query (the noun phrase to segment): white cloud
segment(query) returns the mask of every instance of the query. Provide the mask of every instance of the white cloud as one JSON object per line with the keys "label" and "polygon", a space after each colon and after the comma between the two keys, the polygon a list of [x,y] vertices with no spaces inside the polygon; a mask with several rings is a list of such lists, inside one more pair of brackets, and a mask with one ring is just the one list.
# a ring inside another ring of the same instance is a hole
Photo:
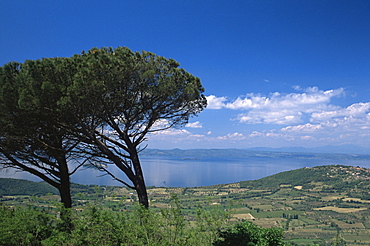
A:
{"label": "white cloud", "polygon": [[[330,90],[321,90],[317,87],[303,88],[295,86],[295,93],[281,93],[277,92],[264,95],[250,93],[232,100],[225,97],[219,97],[212,95],[207,98],[209,104],[208,109],[219,110],[229,110],[236,113],[230,126],[224,121],[216,122],[224,132],[216,135],[210,129],[199,134],[194,134],[186,130],[172,129],[157,132],[150,136],[160,144],[165,140],[175,146],[182,146],[193,147],[195,142],[202,147],[215,147],[224,146],[235,147],[236,142],[238,146],[289,146],[293,145],[302,146],[317,146],[331,144],[351,143],[356,144],[367,144],[370,136],[370,102],[362,102],[343,107],[333,104],[333,98],[345,95],[345,91],[341,88]],[[203,127],[200,120],[186,124],[187,129]],[[167,121],[157,122],[158,126],[165,126]],[[225,117],[224,111],[220,111],[220,117]],[[247,134],[241,134],[248,130],[252,131]],[[276,125],[283,125],[277,129]],[[236,121],[245,124],[237,124]]]}
{"label": "white cloud", "polygon": [[251,137],[260,137],[264,136],[264,134],[260,132],[256,131],[254,131],[248,136]]}
{"label": "white cloud", "polygon": [[255,124],[259,124],[263,123],[270,124],[295,124],[301,122],[302,112],[298,111],[291,110],[269,111],[271,112],[266,111],[262,111],[254,110],[246,114],[242,113],[237,116],[237,120],[242,123]]}
{"label": "white cloud", "polygon": [[207,101],[207,108],[210,109],[220,109],[224,107],[224,103],[223,102],[227,100],[226,97],[216,97],[215,95],[211,95],[206,97]]}
{"label": "white cloud", "polygon": [[283,131],[290,132],[311,132],[316,131],[322,129],[322,125],[315,125],[308,123],[307,124],[301,125],[292,126],[288,126],[284,128],[280,129]]}
{"label": "white cloud", "polygon": [[306,135],[305,136],[301,136],[300,139],[303,140],[312,140],[316,139],[312,136]]}
{"label": "white cloud", "polygon": [[206,135],[196,134],[192,134],[194,135],[190,135],[189,137],[194,138],[204,138],[205,136]]}
{"label": "white cloud", "polygon": [[161,120],[157,120],[153,125],[151,129],[151,130],[155,130],[164,129],[168,127],[169,125],[169,124],[168,120],[162,119]]}
{"label": "white cloud", "polygon": [[292,87],[294,88],[292,89],[299,91],[303,90],[302,89],[300,86],[296,85]]}
{"label": "white cloud", "polygon": [[258,138],[268,138],[281,139],[288,140],[288,141],[292,140],[292,136],[290,135],[279,133],[274,132],[274,130],[269,131],[265,132],[253,131],[249,136],[249,137]]}
{"label": "white cloud", "polygon": [[243,140],[247,138],[242,134],[237,132],[234,133],[230,133],[225,136],[217,137],[217,139],[224,140]]}
{"label": "white cloud", "polygon": [[202,128],[202,124],[198,121],[192,123],[188,123],[184,126],[186,127],[191,128]]}
{"label": "white cloud", "polygon": [[192,134],[188,131],[184,129],[179,129],[169,128],[171,129],[162,130],[150,133],[152,134],[150,135],[159,136],[165,136],[182,135],[188,135]]}
{"label": "white cloud", "polygon": [[288,126],[281,129],[281,133],[289,134],[296,139],[304,141],[316,142],[318,144],[326,142],[326,144],[351,143],[363,144],[367,142],[370,135],[370,103],[356,103],[344,108],[340,108],[336,110],[330,110],[314,113],[311,116],[310,123]]}
{"label": "white cloud", "polygon": [[288,126],[280,130],[287,132],[309,132],[314,133],[314,132],[327,135],[330,132],[343,133],[350,132],[352,133],[357,132],[359,133],[370,130],[369,126],[370,124],[370,103],[356,103],[351,105],[346,108],[340,108],[336,110],[332,110],[313,113],[310,119],[311,123],[302,124],[300,125]]}
{"label": "white cloud", "polygon": [[267,106],[270,102],[270,99],[265,97],[262,97],[258,95],[256,97],[254,94],[250,94],[245,98],[238,97],[234,102],[228,103],[225,106],[225,108],[233,109],[235,110],[242,109],[249,110],[247,109],[263,108]]}
{"label": "white cloud", "polygon": [[266,133],[265,136],[268,137],[280,137],[283,135],[271,132],[268,133]]}
{"label": "white cloud", "polygon": [[365,118],[369,115],[368,114],[370,108],[370,104],[369,102],[367,103],[357,103],[353,104],[346,108],[342,108],[337,110],[325,111],[313,113],[311,116],[312,117],[311,121],[320,121],[327,120],[340,117],[348,117]]}
{"label": "white cloud", "polygon": [[[238,97],[235,101],[221,105],[219,104],[219,108],[222,107],[232,109],[244,110],[257,109],[299,109],[297,108],[319,105],[323,103],[328,103],[332,97],[339,96],[343,94],[344,90],[341,88],[333,90],[329,90],[325,91],[320,90],[316,87],[311,87],[306,89],[306,92],[302,93],[298,93],[282,94],[278,92],[272,93],[267,97],[252,93],[248,94],[244,97]],[[226,99],[222,96],[223,99],[222,104]]]}
{"label": "white cloud", "polygon": [[[302,123],[305,116],[314,113],[319,113],[325,110],[336,110],[340,107],[329,105],[331,98],[343,95],[345,90],[342,88],[324,91],[320,90],[316,87],[310,87],[305,89],[303,93],[295,93],[283,94],[278,92],[272,93],[268,96],[263,96],[258,94],[250,93],[243,97],[239,97],[235,100],[228,103],[226,97],[220,97],[212,96],[208,97],[211,104],[210,109],[220,109],[225,108],[229,109],[247,111],[247,112],[238,114],[236,119],[243,123],[252,124],[295,124]],[[296,89],[302,89],[297,87],[296,87]]]}

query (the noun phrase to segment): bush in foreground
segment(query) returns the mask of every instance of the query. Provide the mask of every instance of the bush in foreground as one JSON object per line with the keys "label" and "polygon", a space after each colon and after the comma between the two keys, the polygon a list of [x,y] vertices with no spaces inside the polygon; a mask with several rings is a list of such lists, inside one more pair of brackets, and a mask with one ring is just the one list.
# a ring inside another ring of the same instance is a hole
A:
{"label": "bush in foreground", "polygon": [[72,227],[66,229],[60,216],[60,211],[42,210],[31,208],[16,208],[0,207],[0,245],[104,245],[130,245],[134,246],[149,245],[190,245],[194,246],[215,245],[282,245],[282,231],[276,228],[265,229],[248,222],[244,222],[232,225],[226,212],[220,209],[206,210],[199,207],[195,216],[192,220],[187,220],[182,213],[180,204],[175,199],[168,208],[159,210],[147,209],[139,206],[123,212],[116,212],[102,208],[87,207],[82,211],[71,211]]}
{"label": "bush in foreground", "polygon": [[53,229],[51,223],[54,217],[50,214],[40,210],[32,208],[12,208],[1,206],[0,209],[0,245],[39,245],[42,240],[46,239],[51,236]]}
{"label": "bush in foreground", "polygon": [[274,246],[285,245],[283,242],[283,230],[280,228],[262,228],[248,221],[246,221],[234,225],[230,227],[219,232],[219,238],[215,241],[213,245],[218,246],[254,246],[252,245],[261,246]]}

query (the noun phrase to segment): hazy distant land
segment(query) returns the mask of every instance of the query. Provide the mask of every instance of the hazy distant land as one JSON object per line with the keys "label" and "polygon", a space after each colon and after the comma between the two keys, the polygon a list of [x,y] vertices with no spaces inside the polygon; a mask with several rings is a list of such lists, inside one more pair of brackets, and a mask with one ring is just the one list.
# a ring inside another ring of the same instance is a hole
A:
{"label": "hazy distant land", "polygon": [[[227,157],[242,158],[257,157],[280,158],[318,159],[357,160],[370,160],[370,149],[367,153],[365,148],[357,147],[357,153],[353,149],[357,146],[349,146],[328,146],[321,148],[321,153],[319,149],[307,148],[262,148],[240,149],[172,149],[168,150],[158,149],[145,149],[139,154],[142,156],[176,156],[184,158],[218,157]],[[338,152],[334,152],[335,147],[336,147]],[[347,148],[347,154],[343,149]]]}

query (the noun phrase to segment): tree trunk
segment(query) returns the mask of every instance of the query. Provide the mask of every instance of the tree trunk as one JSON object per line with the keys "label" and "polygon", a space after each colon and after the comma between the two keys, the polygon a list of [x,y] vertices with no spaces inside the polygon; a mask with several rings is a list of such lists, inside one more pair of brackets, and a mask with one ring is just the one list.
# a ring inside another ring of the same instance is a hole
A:
{"label": "tree trunk", "polygon": [[64,208],[61,208],[60,215],[61,219],[63,222],[63,227],[62,225],[63,230],[70,233],[73,229],[72,216],[71,211],[72,213],[71,207],[72,209],[72,202],[70,188],[70,176],[68,167],[66,159],[64,157],[59,160],[60,182],[59,189],[61,200],[62,205],[63,204]]}
{"label": "tree trunk", "polygon": [[149,206],[149,204],[147,192],[146,188],[143,174],[139,158],[138,159],[138,155],[135,149],[135,154],[131,156],[133,158],[131,158],[133,165],[135,173],[135,178],[134,183],[135,189],[137,193],[139,201],[140,205],[141,204],[146,208],[150,207]]}
{"label": "tree trunk", "polygon": [[65,208],[71,208],[72,206],[72,202],[70,188],[70,176],[67,161],[64,154],[62,154],[58,159],[60,178],[60,186],[59,190],[61,198],[61,202],[62,202]]}
{"label": "tree trunk", "polygon": [[139,201],[140,204],[147,208],[149,207],[149,203],[148,199],[147,192],[145,185],[144,179],[142,178],[137,177],[136,180],[135,185],[135,189],[137,193]]}
{"label": "tree trunk", "polygon": [[64,180],[67,178],[62,178],[61,181],[59,192],[60,192],[61,202],[64,206],[66,208],[71,208],[72,206],[72,202],[70,188],[70,182],[69,177],[68,175],[67,180]]}
{"label": "tree trunk", "polygon": [[[73,230],[74,226],[72,222],[72,216],[71,212],[72,202],[70,191],[70,185],[64,184],[63,183],[58,187],[60,187],[59,192],[60,192],[61,202],[63,204],[63,208],[62,206],[60,212],[60,217],[62,221],[61,229],[69,233]],[[68,184],[69,182],[69,178],[68,180]],[[66,183],[67,183],[67,182],[63,182]]]}

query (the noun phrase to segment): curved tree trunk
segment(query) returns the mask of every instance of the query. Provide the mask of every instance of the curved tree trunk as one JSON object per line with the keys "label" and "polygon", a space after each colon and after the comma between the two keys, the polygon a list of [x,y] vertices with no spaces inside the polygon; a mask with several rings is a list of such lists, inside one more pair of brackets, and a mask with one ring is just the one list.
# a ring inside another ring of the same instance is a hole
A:
{"label": "curved tree trunk", "polygon": [[137,193],[139,201],[140,204],[147,208],[149,207],[149,203],[148,199],[147,192],[145,185],[144,179],[142,178],[137,177],[137,179],[135,183],[135,189]]}
{"label": "curved tree trunk", "polygon": [[139,202],[141,204],[146,208],[150,207],[149,206],[149,204],[147,192],[145,184],[145,182],[141,166],[140,161],[137,153],[135,148],[134,154],[131,157],[132,163],[134,168],[135,174],[134,186],[138,196]]}
{"label": "curved tree trunk", "polygon": [[62,202],[65,208],[71,208],[72,206],[72,202],[70,188],[70,175],[67,161],[65,156],[62,152],[57,159],[59,166],[60,184],[58,189],[60,193],[61,198],[61,202]]}

